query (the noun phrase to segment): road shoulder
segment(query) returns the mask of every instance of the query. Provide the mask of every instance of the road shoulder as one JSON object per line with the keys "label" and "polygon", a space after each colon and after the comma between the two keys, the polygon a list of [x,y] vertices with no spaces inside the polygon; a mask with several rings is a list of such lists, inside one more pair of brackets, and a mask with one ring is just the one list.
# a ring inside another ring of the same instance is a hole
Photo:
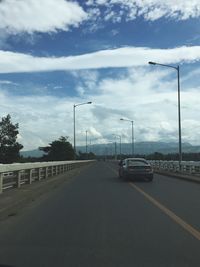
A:
{"label": "road shoulder", "polygon": [[183,180],[196,183],[200,183],[200,177],[198,177],[186,174],[178,173],[174,173],[166,171],[160,170],[154,170],[154,172],[161,175],[165,175],[171,178],[174,178]]}
{"label": "road shoulder", "polygon": [[23,185],[20,189],[16,189],[18,188],[7,190],[0,195],[0,221],[7,219],[7,218],[15,216],[22,212],[24,208],[25,208],[31,204],[38,202],[39,203],[42,199],[47,197],[63,184],[68,183],[74,178],[89,167],[89,165],[80,168],[74,169],[66,173],[53,177],[32,183],[30,186],[29,184]]}

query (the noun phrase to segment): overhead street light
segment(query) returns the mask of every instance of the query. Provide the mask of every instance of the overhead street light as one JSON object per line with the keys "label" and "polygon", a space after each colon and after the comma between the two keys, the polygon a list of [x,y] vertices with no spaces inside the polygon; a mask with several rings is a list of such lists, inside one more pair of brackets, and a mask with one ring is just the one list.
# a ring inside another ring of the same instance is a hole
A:
{"label": "overhead street light", "polygon": [[132,120],[122,118],[119,120],[124,121],[126,121],[131,122],[132,126],[132,156],[134,156],[134,129],[133,125],[134,121]]}
{"label": "overhead street light", "polygon": [[178,122],[179,138],[179,170],[181,170],[182,154],[182,144],[181,127],[181,112],[180,95],[180,69],[179,65],[177,66],[170,65],[157,63],[155,62],[150,62],[152,61],[148,62],[149,64],[153,65],[157,65],[166,67],[175,69],[177,72],[177,79],[178,95]]}
{"label": "overhead street light", "polygon": [[154,62],[150,62],[152,61],[148,62],[149,64],[156,65],[156,63]]}
{"label": "overhead street light", "polygon": [[90,101],[88,102],[87,102],[76,104],[73,105],[73,115],[74,129],[74,145],[75,159],[76,157],[76,107],[83,105],[92,104],[92,102]]}

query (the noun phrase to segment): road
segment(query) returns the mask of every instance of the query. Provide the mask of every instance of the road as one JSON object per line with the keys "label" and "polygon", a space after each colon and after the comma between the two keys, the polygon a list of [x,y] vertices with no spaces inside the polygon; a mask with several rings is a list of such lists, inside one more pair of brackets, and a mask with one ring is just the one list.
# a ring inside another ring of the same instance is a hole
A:
{"label": "road", "polygon": [[112,163],[96,162],[75,177],[68,183],[63,183],[53,192],[31,205],[16,217],[11,217],[5,221],[0,222],[0,267],[52,267],[68,266],[73,267],[96,267],[100,266],[117,267],[135,266],[137,267],[150,266],[154,267],[175,266],[183,267],[188,266],[200,266],[200,185],[170,178],[165,176],[157,175],[152,183],[144,182],[123,182],[117,178],[117,166]]}

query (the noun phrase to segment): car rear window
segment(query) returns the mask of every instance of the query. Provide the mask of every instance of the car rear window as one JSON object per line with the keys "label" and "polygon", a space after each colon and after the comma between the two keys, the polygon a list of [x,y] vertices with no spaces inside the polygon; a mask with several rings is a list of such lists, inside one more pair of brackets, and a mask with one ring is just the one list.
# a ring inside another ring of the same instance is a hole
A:
{"label": "car rear window", "polygon": [[129,160],[128,163],[129,166],[144,166],[148,165],[148,162],[139,160]]}

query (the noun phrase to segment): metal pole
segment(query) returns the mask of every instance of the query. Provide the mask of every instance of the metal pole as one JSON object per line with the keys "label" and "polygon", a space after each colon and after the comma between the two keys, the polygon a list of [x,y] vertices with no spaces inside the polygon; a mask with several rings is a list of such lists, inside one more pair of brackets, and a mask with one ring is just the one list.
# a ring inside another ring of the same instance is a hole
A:
{"label": "metal pole", "polygon": [[131,121],[132,125],[132,155],[134,158],[134,134],[133,121]]}
{"label": "metal pole", "polygon": [[181,132],[181,115],[180,100],[180,74],[179,65],[177,68],[178,87],[178,118],[179,134],[179,170],[181,170],[182,154],[182,147]]}
{"label": "metal pole", "polygon": [[74,157],[76,160],[76,139],[75,126],[75,109],[76,107],[74,103],[73,110],[74,124]]}
{"label": "metal pole", "polygon": [[115,140],[115,161],[117,158],[117,145]]}
{"label": "metal pole", "polygon": [[113,156],[113,148],[111,143],[110,146],[110,148],[111,160]]}
{"label": "metal pole", "polygon": [[180,69],[179,64],[176,68],[176,66],[174,66],[163,64],[158,63],[154,62],[149,62],[149,64],[156,65],[158,65],[172,68],[177,70],[178,89],[178,120],[179,136],[179,170],[181,170],[182,154],[182,145],[181,128],[181,114],[180,97]]}
{"label": "metal pole", "polygon": [[85,140],[85,147],[86,157],[87,155],[87,131],[85,131],[86,135]]}
{"label": "metal pole", "polygon": [[120,160],[121,158],[121,136],[119,136],[120,140]]}
{"label": "metal pole", "polygon": [[90,139],[89,152],[92,153],[92,148],[91,139]]}
{"label": "metal pole", "polygon": [[75,129],[76,131],[75,126],[75,108],[78,106],[89,104],[92,104],[92,102],[84,102],[86,103],[74,104],[73,106],[73,110],[74,124],[74,146],[75,160],[76,158],[76,134]]}

